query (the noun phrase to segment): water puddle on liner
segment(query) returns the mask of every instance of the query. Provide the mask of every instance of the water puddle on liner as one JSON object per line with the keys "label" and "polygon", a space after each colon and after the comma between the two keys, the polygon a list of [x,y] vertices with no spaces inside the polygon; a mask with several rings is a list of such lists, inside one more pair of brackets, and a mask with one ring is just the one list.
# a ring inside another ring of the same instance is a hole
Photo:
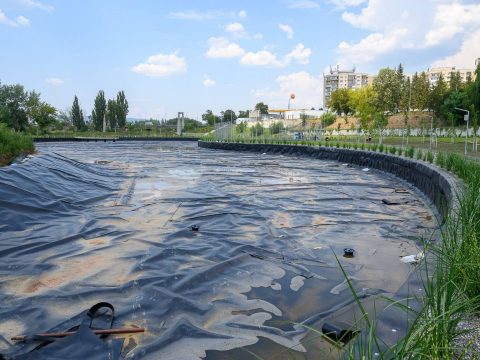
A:
{"label": "water puddle on liner", "polygon": [[[22,164],[0,169],[0,199],[9,201],[0,208],[0,256],[0,334],[7,338],[26,330],[43,331],[100,301],[110,301],[117,309],[117,325],[145,326],[148,332],[130,337],[132,348],[127,359],[249,359],[252,352],[264,358],[339,359],[340,351],[321,338],[312,339],[305,326],[320,327],[325,317],[352,304],[352,297],[334,255],[338,255],[356,290],[375,296],[393,294],[405,282],[413,267],[400,261],[400,257],[421,252],[423,239],[428,239],[436,228],[435,215],[417,192],[399,179],[374,171],[306,158],[198,149],[196,143],[168,142],[118,142],[114,143],[62,143],[38,144],[39,155]],[[344,247],[356,250],[353,258],[342,257]],[[191,231],[191,225],[197,225],[200,231]],[[397,205],[387,205],[384,198]]]}

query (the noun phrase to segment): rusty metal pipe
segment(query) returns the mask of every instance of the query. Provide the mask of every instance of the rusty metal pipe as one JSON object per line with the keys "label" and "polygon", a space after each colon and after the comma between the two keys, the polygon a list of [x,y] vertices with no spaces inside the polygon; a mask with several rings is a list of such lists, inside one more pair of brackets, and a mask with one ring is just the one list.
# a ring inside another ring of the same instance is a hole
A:
{"label": "rusty metal pipe", "polygon": [[[107,329],[98,329],[92,331],[97,335],[110,335],[121,334],[138,333],[145,332],[145,328],[140,328],[132,327],[134,328],[129,328]],[[76,331],[68,331],[70,332],[48,333],[42,333],[34,335],[36,337],[48,337],[59,338],[72,335],[76,333]],[[26,341],[29,337],[26,335],[18,335],[20,336],[15,336],[10,339],[13,341]]]}

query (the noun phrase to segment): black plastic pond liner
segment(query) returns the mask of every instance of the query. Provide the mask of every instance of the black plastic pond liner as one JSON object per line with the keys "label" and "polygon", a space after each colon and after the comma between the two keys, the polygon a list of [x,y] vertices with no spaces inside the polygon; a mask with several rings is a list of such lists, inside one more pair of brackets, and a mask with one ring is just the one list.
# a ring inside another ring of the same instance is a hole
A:
{"label": "black plastic pond liner", "polygon": [[[394,293],[408,278],[412,266],[399,261],[400,256],[416,253],[422,235],[430,235],[435,226],[434,214],[415,190],[396,178],[375,171],[363,172],[361,167],[348,167],[336,162],[281,155],[267,155],[198,149],[196,143],[160,142],[118,142],[38,143],[39,154],[26,162],[0,169],[0,335],[5,338],[24,333],[40,333],[75,315],[78,311],[104,299],[115,302],[117,327],[139,326],[149,331],[132,339],[137,344],[129,359],[245,359],[244,346],[266,359],[286,347],[308,359],[318,359],[318,349],[328,348],[329,343],[301,343],[309,331],[298,323],[321,330],[322,324],[343,316],[342,322],[351,323],[352,296],[334,255],[338,256],[353,286],[364,300]],[[409,200],[408,204],[389,206],[381,201],[386,198],[398,202]],[[345,248],[356,249],[354,258],[341,257]],[[395,193],[399,187],[407,189],[405,193]]]}
{"label": "black plastic pond liner", "polygon": [[0,354],[0,359],[11,360],[37,360],[41,359],[58,360],[105,360],[107,359],[116,360],[120,359],[121,352],[123,343],[123,339],[114,339],[104,340],[99,336],[94,334],[93,330],[100,327],[92,325],[97,317],[105,317],[105,313],[98,312],[105,308],[112,312],[107,316],[110,320],[103,329],[111,328],[114,321],[114,308],[110,303],[103,302],[95,305],[89,309],[69,320],[69,324],[81,322],[80,324],[66,330],[65,323],[47,332],[52,333],[62,328],[66,331],[75,331],[74,335],[63,337],[65,338],[47,338],[33,335],[29,337],[21,344],[17,344],[10,354]]}

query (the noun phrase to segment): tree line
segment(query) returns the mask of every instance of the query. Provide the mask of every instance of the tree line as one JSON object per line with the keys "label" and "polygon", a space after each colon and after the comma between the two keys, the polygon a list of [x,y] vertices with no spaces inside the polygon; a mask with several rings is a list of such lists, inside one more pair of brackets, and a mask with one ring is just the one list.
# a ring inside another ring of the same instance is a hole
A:
{"label": "tree line", "polygon": [[41,94],[35,91],[28,91],[20,84],[12,85],[0,84],[0,122],[17,131],[26,131],[31,125],[44,129],[54,122],[58,111],[52,106],[46,102],[41,100]]}
{"label": "tree line", "polygon": [[435,83],[430,83],[426,72],[416,73],[411,77],[405,76],[401,63],[396,69],[385,68],[381,69],[371,85],[357,89],[338,89],[331,94],[330,108],[339,115],[354,115],[358,117],[362,128],[366,129],[385,126],[388,122],[388,115],[403,113],[405,124],[408,120],[408,113],[413,110],[428,112],[435,123],[440,120],[446,122],[452,126],[463,124],[463,114],[456,113],[455,108],[461,108],[470,111],[470,117],[474,126],[478,123],[478,119],[480,115],[480,63],[475,70],[476,77],[475,82],[469,75],[463,83],[459,72],[452,71],[448,82],[441,74]]}
{"label": "tree line", "polygon": [[[97,131],[102,131],[105,123],[106,130],[125,129],[127,122],[127,117],[129,110],[129,106],[123,90],[118,92],[115,99],[106,100],[104,91],[100,90],[95,98],[92,112],[90,118],[90,129]],[[76,130],[80,131],[84,131],[88,129],[82,110],[80,107],[77,96],[75,96],[70,113],[71,113],[72,123]]]}
{"label": "tree line", "polygon": [[[239,110],[238,115],[232,109],[226,109],[228,110],[221,111],[220,115],[216,115],[210,110],[206,110],[204,114],[202,114],[202,120],[207,124],[213,126],[215,123],[228,122],[236,123],[236,119],[249,118],[250,114],[250,110]],[[257,110],[262,114],[268,114],[269,109],[267,105],[262,102],[260,102],[255,105],[255,110]]]}
{"label": "tree line", "polygon": [[107,101],[104,93],[101,89],[95,98],[94,105],[91,116],[85,117],[77,96],[74,97],[72,107],[64,111],[59,111],[53,106],[41,99],[41,94],[35,91],[29,91],[25,89],[23,85],[18,84],[12,85],[2,84],[0,81],[0,122],[10,128],[16,131],[28,131],[33,132],[38,130],[43,133],[52,128],[58,130],[73,129],[79,131],[93,130],[98,131],[103,131],[104,118],[107,130],[112,130],[126,127],[129,108],[124,91],[118,91],[116,98]]}

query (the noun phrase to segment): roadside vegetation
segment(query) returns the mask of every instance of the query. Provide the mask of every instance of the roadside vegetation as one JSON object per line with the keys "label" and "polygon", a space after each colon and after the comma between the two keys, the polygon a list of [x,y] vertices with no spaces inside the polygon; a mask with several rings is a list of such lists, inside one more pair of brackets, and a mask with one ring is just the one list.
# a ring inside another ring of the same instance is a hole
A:
{"label": "roadside vegetation", "polygon": [[33,141],[31,136],[21,133],[16,133],[11,130],[0,124],[0,166],[8,165],[16,158],[20,156],[30,154],[34,152],[34,146]]}

